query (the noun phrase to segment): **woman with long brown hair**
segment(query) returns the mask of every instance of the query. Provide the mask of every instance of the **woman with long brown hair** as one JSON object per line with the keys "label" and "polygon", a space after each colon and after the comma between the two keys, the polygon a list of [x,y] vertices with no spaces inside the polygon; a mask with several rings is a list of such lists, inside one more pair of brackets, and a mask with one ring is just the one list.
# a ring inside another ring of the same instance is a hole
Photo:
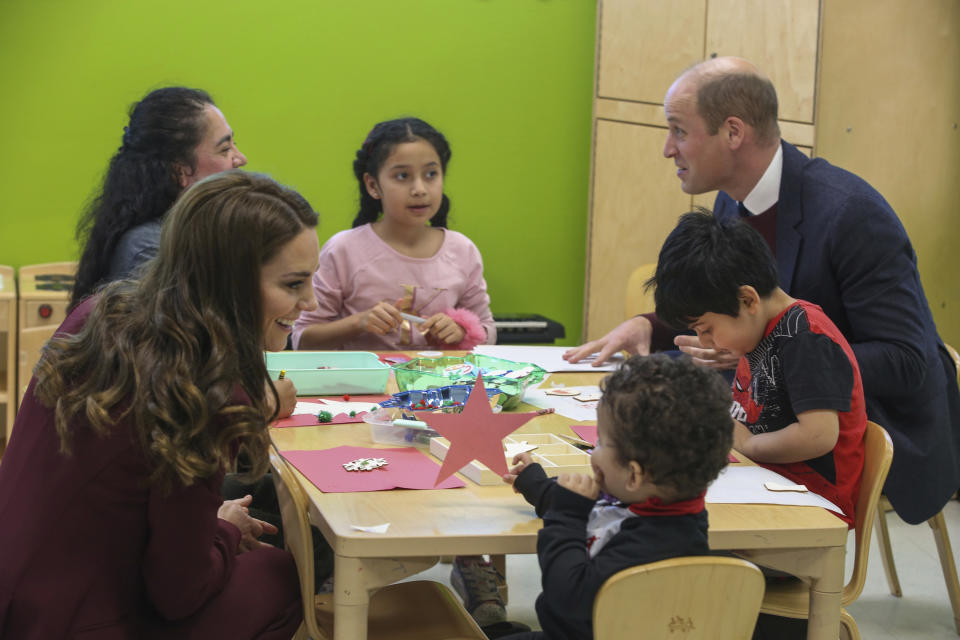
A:
{"label": "woman with long brown hair", "polygon": [[158,254],[138,281],[119,280],[76,307],[46,348],[22,403],[0,471],[0,637],[169,637],[290,638],[301,617],[296,570],[289,553],[260,543],[256,537],[273,527],[247,515],[248,498],[224,502],[220,496],[221,481],[240,451],[245,453],[255,477],[267,470],[267,426],[276,414],[277,392],[267,384],[262,350],[282,350],[298,313],[316,307],[310,278],[317,265],[316,214],[300,195],[260,175],[232,171],[208,177],[185,192],[165,218]]}

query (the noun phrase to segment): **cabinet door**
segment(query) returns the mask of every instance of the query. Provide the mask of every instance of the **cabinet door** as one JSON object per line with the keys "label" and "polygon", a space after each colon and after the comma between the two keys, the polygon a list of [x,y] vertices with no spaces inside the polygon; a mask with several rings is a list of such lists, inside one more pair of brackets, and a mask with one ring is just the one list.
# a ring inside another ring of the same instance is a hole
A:
{"label": "cabinet door", "polygon": [[661,156],[666,133],[666,128],[600,120],[596,123],[592,205],[585,323],[587,340],[601,336],[624,320],[626,284],[632,270],[639,265],[656,261],[663,240],[676,223],[678,217],[690,208],[692,199],[681,191],[673,163]]}
{"label": "cabinet door", "polygon": [[601,0],[598,18],[597,79],[597,97],[661,104],[672,81],[688,67],[703,59],[706,0]]}
{"label": "cabinet door", "polygon": [[705,58],[716,56],[739,56],[754,62],[769,76],[777,90],[780,108],[779,117],[783,120],[813,123],[819,27],[819,0],[708,0]]}

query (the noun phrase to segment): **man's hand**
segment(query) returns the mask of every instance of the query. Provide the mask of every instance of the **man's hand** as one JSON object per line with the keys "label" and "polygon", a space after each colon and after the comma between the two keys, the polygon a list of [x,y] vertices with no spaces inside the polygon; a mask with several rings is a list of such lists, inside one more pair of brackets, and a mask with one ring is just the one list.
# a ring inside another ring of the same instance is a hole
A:
{"label": "man's hand", "polygon": [[679,335],[674,338],[674,344],[683,352],[691,356],[694,362],[699,365],[720,370],[735,369],[741,357],[734,355],[727,351],[711,349],[703,347],[698,337],[690,335]]}
{"label": "man's hand", "polygon": [[636,316],[625,321],[603,337],[567,351],[561,356],[570,363],[576,363],[594,353],[599,353],[591,365],[600,367],[614,354],[624,350],[633,355],[649,355],[652,333],[652,326],[649,320],[642,316]]}

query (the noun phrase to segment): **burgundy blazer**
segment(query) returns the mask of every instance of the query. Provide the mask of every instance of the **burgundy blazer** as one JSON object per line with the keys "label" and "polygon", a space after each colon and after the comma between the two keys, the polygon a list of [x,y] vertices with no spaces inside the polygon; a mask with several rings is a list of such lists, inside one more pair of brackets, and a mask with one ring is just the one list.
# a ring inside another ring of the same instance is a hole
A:
{"label": "burgundy blazer", "polygon": [[[141,637],[138,627],[147,619],[179,620],[194,614],[226,585],[234,567],[241,532],[233,525],[218,518],[222,473],[186,488],[179,486],[166,495],[149,485],[147,460],[135,441],[128,422],[121,422],[105,438],[94,435],[84,420],[74,421],[72,455],[61,454],[51,409],[41,405],[33,395],[34,379],[27,390],[0,468],[0,638]],[[83,326],[92,303],[90,299],[77,307],[61,326],[60,332],[75,333]]]}

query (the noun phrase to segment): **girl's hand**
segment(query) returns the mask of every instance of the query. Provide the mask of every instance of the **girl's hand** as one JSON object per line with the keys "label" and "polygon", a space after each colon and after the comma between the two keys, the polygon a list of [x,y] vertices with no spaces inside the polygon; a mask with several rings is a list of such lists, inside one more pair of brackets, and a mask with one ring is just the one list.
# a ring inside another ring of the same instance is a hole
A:
{"label": "girl's hand", "polygon": [[560,486],[592,500],[596,500],[599,495],[599,486],[592,476],[574,473],[563,473],[558,476],[557,482]]}
{"label": "girl's hand", "polygon": [[402,322],[402,318],[395,306],[387,302],[379,302],[375,306],[368,310],[354,315],[357,326],[362,333],[372,333],[378,335],[384,335],[398,328]]}
{"label": "girl's hand", "polygon": [[418,329],[427,339],[429,343],[439,346],[459,343],[463,340],[466,334],[466,330],[444,313],[437,313],[428,318]]}
{"label": "girl's hand", "polygon": [[[508,473],[503,475],[502,478],[506,483],[513,485],[517,477],[526,467],[532,463],[532,458],[529,453],[525,452],[515,456],[512,462],[514,466],[509,469]],[[515,493],[517,491],[514,486]]]}
{"label": "girl's hand", "polygon": [[218,517],[235,525],[241,531],[241,538],[237,554],[263,547],[272,546],[257,539],[264,533],[275,534],[279,530],[270,523],[249,516],[248,508],[252,501],[252,495],[247,495],[240,499],[232,500],[225,500],[218,509]]}

